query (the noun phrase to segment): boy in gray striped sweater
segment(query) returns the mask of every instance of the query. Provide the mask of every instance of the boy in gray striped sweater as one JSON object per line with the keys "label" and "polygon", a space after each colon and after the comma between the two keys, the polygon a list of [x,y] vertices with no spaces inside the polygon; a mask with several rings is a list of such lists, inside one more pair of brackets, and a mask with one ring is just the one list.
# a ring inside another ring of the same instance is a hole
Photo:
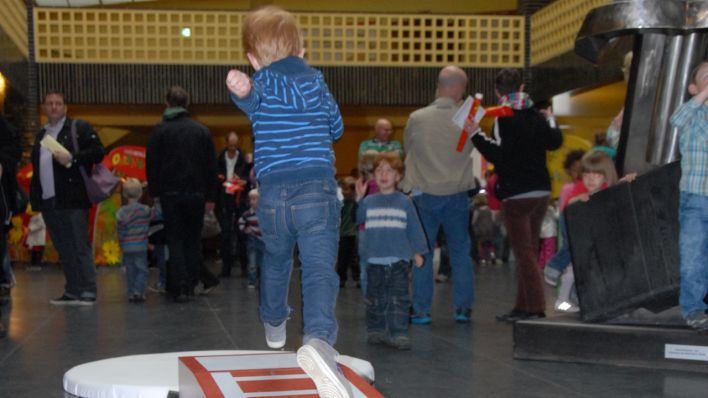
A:
{"label": "boy in gray striped sweater", "polygon": [[293,16],[282,8],[266,6],[248,14],[242,23],[245,52],[256,73],[251,77],[238,70],[231,70],[227,75],[226,84],[233,101],[251,120],[254,138],[254,168],[259,185],[260,199],[257,213],[265,249],[260,285],[260,317],[265,327],[266,341],[270,348],[282,348],[286,341],[286,322],[291,311],[287,301],[294,245],[298,245],[301,260],[304,330],[303,346],[297,352],[297,362],[315,383],[321,395],[335,398],[351,396],[351,387],[336,363],[339,354],[333,348],[337,335],[337,324],[334,311],[340,281],[334,269],[337,255],[340,213],[335,176],[333,142],[341,137],[343,130],[341,114],[320,72],[312,68],[303,60],[304,52],[302,35]]}
{"label": "boy in gray striped sweater", "polygon": [[401,159],[395,152],[379,153],[374,162],[374,175],[380,192],[365,198],[366,184],[361,178],[357,183],[357,200],[360,201],[357,211],[357,224],[364,224],[365,243],[362,252],[363,260],[367,262],[367,321],[368,343],[373,344],[387,344],[402,350],[410,350],[411,344],[408,335],[410,305],[409,284],[409,277],[411,261],[419,268],[424,262],[423,255],[428,252],[427,240],[413,202],[396,188],[403,174],[404,167]]}

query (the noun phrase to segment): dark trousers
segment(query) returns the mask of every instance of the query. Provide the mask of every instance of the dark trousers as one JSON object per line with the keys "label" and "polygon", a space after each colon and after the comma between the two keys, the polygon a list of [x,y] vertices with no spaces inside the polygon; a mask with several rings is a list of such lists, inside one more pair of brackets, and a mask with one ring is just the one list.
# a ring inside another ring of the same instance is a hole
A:
{"label": "dark trousers", "polygon": [[538,265],[539,238],[542,221],[547,209],[548,195],[537,198],[512,199],[503,201],[503,206],[505,214],[505,223],[511,247],[517,262],[517,269],[518,277],[515,309],[528,312],[545,312],[545,302],[541,275]]}
{"label": "dark trousers", "polygon": [[173,193],[161,195],[160,200],[163,212],[166,240],[169,250],[169,262],[167,270],[167,291],[175,297],[181,294],[191,295],[199,279],[204,277],[210,271],[203,269],[201,251],[201,233],[205,210],[205,200],[203,195],[190,193]]}
{"label": "dark trousers", "polygon": [[50,236],[58,253],[60,262],[66,279],[64,294],[73,298],[96,298],[96,274],[92,250],[89,241],[88,209],[61,209],[43,208],[42,213]]}
{"label": "dark trousers", "polygon": [[353,280],[358,281],[360,277],[360,272],[357,253],[357,236],[342,236],[339,240],[339,244],[337,264],[337,269],[340,279],[340,284],[345,282],[347,279],[348,270],[351,269],[351,275]]}
{"label": "dark trousers", "polygon": [[401,335],[407,335],[411,302],[409,294],[409,277],[410,263],[406,261],[400,261],[390,265],[367,264],[367,290],[366,294],[367,300],[367,332],[387,332],[391,338]]}
{"label": "dark trousers", "polygon": [[221,199],[221,203],[217,212],[217,216],[220,224],[221,234],[220,254],[222,261],[222,268],[220,272],[222,276],[230,276],[234,261],[234,249],[233,245],[234,235],[238,232],[237,223],[238,221],[236,213],[236,208],[233,195],[223,195]]}

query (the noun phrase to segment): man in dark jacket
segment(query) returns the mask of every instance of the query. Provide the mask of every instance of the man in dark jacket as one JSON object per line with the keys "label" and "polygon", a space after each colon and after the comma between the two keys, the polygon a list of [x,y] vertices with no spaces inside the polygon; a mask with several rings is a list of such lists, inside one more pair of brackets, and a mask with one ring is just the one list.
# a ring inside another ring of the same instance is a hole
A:
{"label": "man in dark jacket", "polygon": [[[88,220],[91,204],[87,195],[85,184],[80,171],[83,166],[88,173],[96,163],[101,162],[104,156],[104,148],[98,136],[91,125],[81,120],[72,120],[66,116],[66,108],[63,93],[51,92],[45,95],[42,108],[49,121],[36,136],[31,156],[34,171],[31,182],[30,197],[32,208],[42,212],[48,231],[57,250],[65,276],[66,282],[63,295],[49,302],[54,305],[92,305],[96,298],[96,281],[95,266],[88,233],[89,229]],[[53,138],[67,150],[56,151],[40,143],[47,135]],[[77,138],[78,148],[74,148],[72,136],[75,132]]]}
{"label": "man in dark jacket", "polygon": [[475,124],[467,127],[475,131],[472,137],[473,143],[487,160],[494,164],[499,179],[494,192],[502,202],[506,227],[512,249],[517,261],[518,279],[517,294],[515,307],[509,313],[497,316],[497,320],[511,322],[522,319],[545,317],[545,303],[541,277],[537,263],[540,228],[546,210],[551,189],[549,174],[546,165],[546,151],[559,148],[562,143],[562,136],[552,116],[544,117],[535,109],[529,95],[524,93],[520,72],[513,69],[504,69],[498,75],[495,82],[496,92],[502,105],[510,106],[513,110],[513,116],[499,118],[495,121],[493,138],[486,137]]}
{"label": "man in dark jacket", "polygon": [[164,112],[162,122],[155,126],[148,144],[146,166],[149,193],[155,200],[159,200],[162,208],[170,262],[168,268],[167,290],[177,302],[187,302],[194,294],[194,289],[200,278],[204,284],[204,291],[208,291],[218,284],[218,279],[205,268],[202,263],[200,242],[205,210],[213,210],[217,187],[215,151],[210,132],[207,127],[193,120],[187,111],[190,95],[180,86],[172,86],[166,94],[167,108]]}
{"label": "man in dark jacket", "polygon": [[241,215],[248,207],[249,176],[250,166],[239,147],[239,136],[233,131],[228,134],[226,141],[226,147],[217,157],[218,176],[220,184],[216,205],[216,212],[221,228],[221,240],[220,253],[222,260],[221,277],[229,277],[234,263],[233,248],[233,237],[237,238],[239,260],[243,277],[247,272],[246,237],[238,232],[237,222]]}

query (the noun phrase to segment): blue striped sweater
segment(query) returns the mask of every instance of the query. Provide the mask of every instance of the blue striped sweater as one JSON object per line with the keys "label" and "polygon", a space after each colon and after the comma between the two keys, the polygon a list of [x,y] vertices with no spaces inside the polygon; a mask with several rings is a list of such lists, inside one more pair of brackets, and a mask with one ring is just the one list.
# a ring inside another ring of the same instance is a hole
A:
{"label": "blue striped sweater", "polygon": [[252,88],[248,96],[241,98],[231,95],[233,101],[248,117],[251,122],[254,136],[254,155],[256,176],[260,179],[272,173],[299,170],[310,167],[324,168],[333,174],[335,157],[332,145],[333,141],[339,139],[343,133],[343,122],[338,106],[334,100],[325,82],[321,72],[308,66],[302,58],[291,56],[275,62],[255,73],[252,79]]}

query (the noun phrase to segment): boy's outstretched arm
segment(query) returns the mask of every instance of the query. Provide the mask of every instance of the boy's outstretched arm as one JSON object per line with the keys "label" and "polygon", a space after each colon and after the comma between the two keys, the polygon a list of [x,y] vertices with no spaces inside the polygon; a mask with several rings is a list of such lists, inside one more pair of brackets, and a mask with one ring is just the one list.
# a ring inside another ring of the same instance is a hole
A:
{"label": "boy's outstretched arm", "polygon": [[245,112],[249,114],[256,111],[258,107],[260,99],[256,92],[253,89],[250,77],[245,73],[235,69],[233,69],[228,72],[225,83],[232,97],[233,102],[241,109]]}

